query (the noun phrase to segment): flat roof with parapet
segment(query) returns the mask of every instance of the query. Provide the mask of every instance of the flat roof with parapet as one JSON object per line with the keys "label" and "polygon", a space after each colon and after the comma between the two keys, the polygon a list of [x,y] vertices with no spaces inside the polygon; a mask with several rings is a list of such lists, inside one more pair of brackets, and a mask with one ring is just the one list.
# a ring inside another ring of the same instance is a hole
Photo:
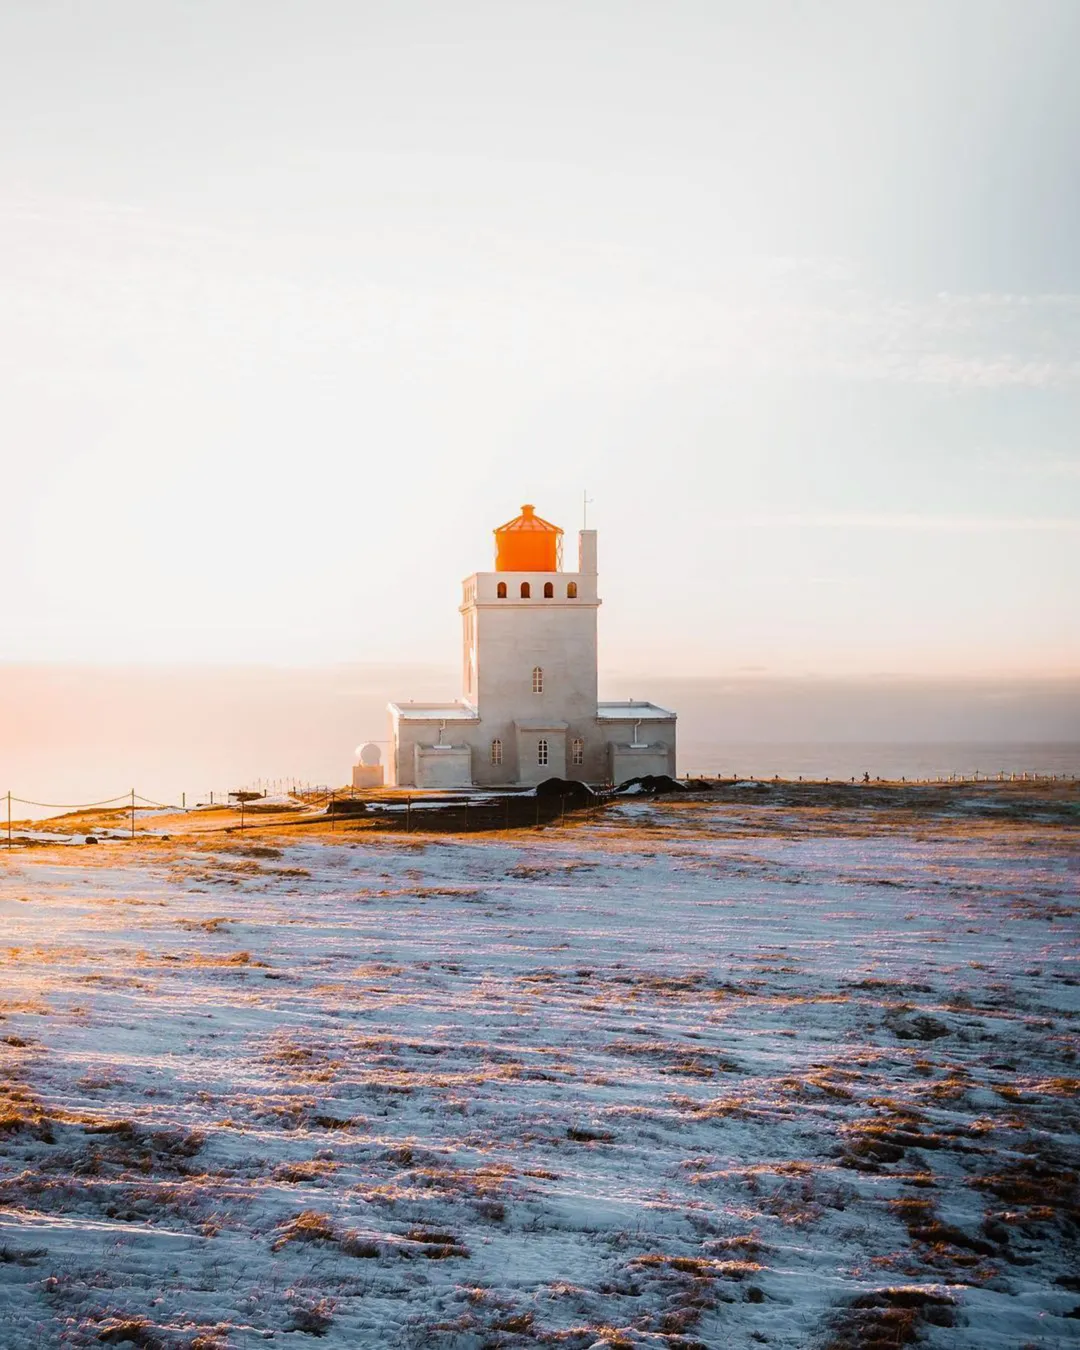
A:
{"label": "flat roof with parapet", "polygon": [[598,720],[676,720],[676,713],[649,702],[631,700],[618,702],[602,702],[598,704],[597,716]]}
{"label": "flat roof with parapet", "polygon": [[434,721],[451,720],[480,720],[477,711],[466,704],[459,702],[441,703],[390,702],[389,707],[402,720]]}

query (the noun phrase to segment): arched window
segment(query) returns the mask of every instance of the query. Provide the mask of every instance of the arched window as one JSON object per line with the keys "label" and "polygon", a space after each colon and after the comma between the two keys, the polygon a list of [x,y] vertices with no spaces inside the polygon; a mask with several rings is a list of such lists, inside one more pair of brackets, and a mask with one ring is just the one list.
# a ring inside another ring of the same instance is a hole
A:
{"label": "arched window", "polygon": [[532,693],[539,694],[543,692],[543,672],[541,667],[537,666],[532,670]]}
{"label": "arched window", "polygon": [[490,750],[490,761],[492,765],[501,765],[503,761],[502,742],[497,738],[492,740]]}
{"label": "arched window", "polygon": [[497,585],[497,598],[507,598],[507,586],[505,582],[499,582]]}
{"label": "arched window", "polygon": [[571,764],[578,766],[583,765],[584,753],[584,740],[579,737],[572,739],[571,746]]}
{"label": "arched window", "polygon": [[576,582],[572,581],[567,584],[567,598],[577,598],[578,591]]}
{"label": "arched window", "polygon": [[543,594],[545,598],[553,598],[554,594],[554,590],[553,583],[547,581],[544,585]]}
{"label": "arched window", "polygon": [[526,582],[522,582],[520,588],[520,594],[521,598],[530,598],[531,592],[530,583]]}
{"label": "arched window", "polygon": [[537,763],[541,766],[547,766],[549,761],[548,741],[542,737],[538,742],[537,751]]}

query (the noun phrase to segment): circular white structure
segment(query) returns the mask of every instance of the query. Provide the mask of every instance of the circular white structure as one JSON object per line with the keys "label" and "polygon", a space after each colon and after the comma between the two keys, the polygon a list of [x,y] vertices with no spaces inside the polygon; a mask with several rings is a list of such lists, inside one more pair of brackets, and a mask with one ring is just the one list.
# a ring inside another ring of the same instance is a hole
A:
{"label": "circular white structure", "polygon": [[381,762],[381,752],[377,744],[370,742],[356,748],[356,753],[359,763],[366,767],[378,766]]}

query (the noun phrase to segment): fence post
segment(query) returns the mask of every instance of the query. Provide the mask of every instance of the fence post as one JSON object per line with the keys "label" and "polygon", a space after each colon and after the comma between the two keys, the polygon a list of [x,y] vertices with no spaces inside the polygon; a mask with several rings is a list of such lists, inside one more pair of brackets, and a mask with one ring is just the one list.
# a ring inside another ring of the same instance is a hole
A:
{"label": "fence post", "polygon": [[245,800],[243,794],[240,797],[240,814],[241,818],[240,823],[240,828],[243,832],[244,826]]}
{"label": "fence post", "polygon": [[12,846],[11,819],[11,793],[9,789],[7,796],[7,844],[9,851]]}
{"label": "fence post", "polygon": [[406,832],[407,834],[411,833],[411,797],[407,795],[406,804]]}
{"label": "fence post", "polygon": [[132,787],[131,794],[131,815],[130,828],[131,838],[133,841],[135,834],[135,791]]}

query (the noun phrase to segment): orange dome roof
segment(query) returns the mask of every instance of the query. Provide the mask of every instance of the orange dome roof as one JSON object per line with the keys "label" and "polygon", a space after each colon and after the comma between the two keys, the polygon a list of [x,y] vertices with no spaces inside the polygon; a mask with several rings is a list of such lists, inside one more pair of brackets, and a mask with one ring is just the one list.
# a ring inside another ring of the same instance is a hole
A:
{"label": "orange dome roof", "polygon": [[557,526],[536,515],[532,504],[524,504],[520,515],[495,530],[497,571],[559,571],[559,559],[563,530]]}

